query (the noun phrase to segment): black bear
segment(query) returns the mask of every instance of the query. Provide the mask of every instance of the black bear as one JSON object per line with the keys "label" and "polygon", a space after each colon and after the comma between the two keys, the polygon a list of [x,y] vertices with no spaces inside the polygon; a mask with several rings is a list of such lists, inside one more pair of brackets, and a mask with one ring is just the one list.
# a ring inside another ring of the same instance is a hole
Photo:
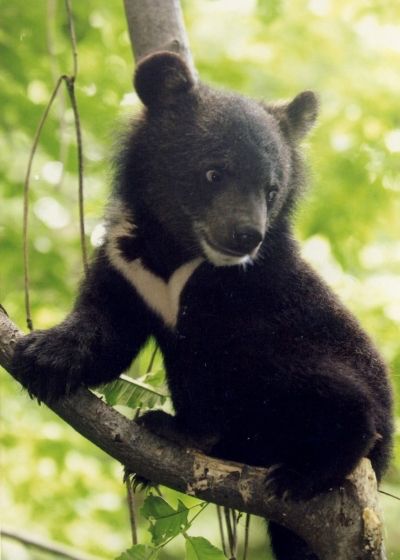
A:
{"label": "black bear", "polygon": [[[216,90],[194,80],[183,60],[173,53],[156,53],[143,60],[136,71],[135,86],[146,108],[135,121],[119,155],[113,196],[107,215],[107,234],[82,284],[75,306],[63,323],[49,330],[34,332],[23,338],[16,347],[14,368],[31,394],[43,400],[58,398],[82,385],[94,386],[116,378],[130,364],[150,335],[155,336],[163,353],[175,414],[174,418],[158,411],[144,417],[143,423],[160,434],[177,433],[217,456],[260,466],[279,465],[269,482],[279,495],[287,492],[295,499],[307,498],[341,483],[362,457],[369,456],[379,480],[389,461],[392,429],[390,388],[383,360],[359,325],[320,278],[302,259],[291,229],[291,212],[306,180],[298,144],[317,119],[317,99],[312,92],[302,92],[289,103],[267,104]],[[316,558],[296,535],[271,522],[270,533],[276,559],[285,560]]]}

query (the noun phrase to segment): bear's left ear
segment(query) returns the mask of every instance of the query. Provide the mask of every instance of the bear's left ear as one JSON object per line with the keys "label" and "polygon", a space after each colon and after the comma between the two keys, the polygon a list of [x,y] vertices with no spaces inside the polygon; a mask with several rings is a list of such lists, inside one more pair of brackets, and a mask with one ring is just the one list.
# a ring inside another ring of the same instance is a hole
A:
{"label": "bear's left ear", "polygon": [[194,86],[195,82],[194,78],[188,66],[180,56],[172,52],[166,51],[161,51],[149,55],[142,59],[138,65],[136,71],[134,81],[135,88],[140,99],[149,108],[171,103],[179,94],[187,92]]}
{"label": "bear's left ear", "polygon": [[273,106],[271,111],[281,126],[283,130],[289,134],[295,140],[301,140],[310,130],[314,125],[318,115],[319,103],[317,95],[311,91],[304,91],[296,96],[291,102],[285,104]]}

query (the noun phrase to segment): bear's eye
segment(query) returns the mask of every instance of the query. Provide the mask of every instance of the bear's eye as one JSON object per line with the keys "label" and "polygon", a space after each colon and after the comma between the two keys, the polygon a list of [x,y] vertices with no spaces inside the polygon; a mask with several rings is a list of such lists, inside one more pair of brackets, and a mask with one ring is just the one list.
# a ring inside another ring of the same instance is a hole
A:
{"label": "bear's eye", "polygon": [[206,180],[210,183],[216,183],[221,182],[223,178],[223,174],[222,171],[215,169],[211,169],[206,172],[205,177],[206,175]]}
{"label": "bear's eye", "polygon": [[278,193],[278,189],[276,188],[272,188],[268,193],[267,197],[267,201],[271,203],[272,202],[273,202],[276,197],[277,193]]}

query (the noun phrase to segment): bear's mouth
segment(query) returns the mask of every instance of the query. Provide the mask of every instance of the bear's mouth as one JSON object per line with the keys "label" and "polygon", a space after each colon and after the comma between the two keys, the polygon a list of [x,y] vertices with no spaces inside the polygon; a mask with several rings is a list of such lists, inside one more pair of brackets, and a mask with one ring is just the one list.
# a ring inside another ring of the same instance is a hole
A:
{"label": "bear's mouth", "polygon": [[[253,255],[241,253],[220,245],[203,233],[200,238],[200,244],[207,260],[216,266],[228,266],[243,265],[251,263],[253,259]],[[258,251],[254,251],[255,254]]]}
{"label": "bear's mouth", "polygon": [[211,248],[219,253],[220,253],[227,256],[243,258],[243,257],[247,256],[247,253],[238,252],[228,248],[220,245],[214,241],[209,238],[209,236],[205,235],[204,236],[204,240]]}

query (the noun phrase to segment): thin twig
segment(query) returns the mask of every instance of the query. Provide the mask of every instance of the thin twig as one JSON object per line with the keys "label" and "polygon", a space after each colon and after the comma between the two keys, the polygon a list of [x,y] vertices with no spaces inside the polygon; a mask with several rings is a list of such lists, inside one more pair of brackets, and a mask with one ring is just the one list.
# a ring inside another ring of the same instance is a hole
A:
{"label": "thin twig", "polygon": [[[47,46],[50,60],[51,74],[55,83],[60,73],[58,60],[55,46],[56,40],[56,36],[54,23],[56,20],[56,10],[57,0],[47,0],[46,28]],[[59,130],[60,145],[59,150],[59,160],[62,165],[60,176],[56,186],[60,188],[63,183],[65,171],[65,164],[67,159],[68,149],[68,139],[66,135],[65,102],[65,94],[64,90],[60,90],[58,98]]]}
{"label": "thin twig", "polygon": [[229,548],[230,560],[236,560],[235,558],[234,545],[234,536],[230,514],[231,508],[227,507],[224,507],[225,522],[226,524],[228,538]]}
{"label": "thin twig", "polygon": [[383,494],[387,496],[395,499],[400,501],[400,497],[397,496],[386,491],[384,491],[380,489],[379,488],[378,492]]}
{"label": "thin twig", "polygon": [[158,347],[156,343],[155,346],[155,347],[152,353],[148,367],[146,371],[146,374],[151,372],[153,367],[156,355],[158,351]]}
{"label": "thin twig", "polygon": [[76,37],[70,0],[65,0],[65,4],[68,17],[69,33],[71,42],[71,46],[73,58],[73,75],[66,78],[66,84],[74,116],[77,146],[78,170],[79,223],[80,225],[80,237],[83,265],[86,274],[88,265],[85,230],[84,213],[83,161],[82,132],[75,90],[75,83],[78,71],[78,59]]}
{"label": "thin twig", "polygon": [[59,544],[43,540],[31,535],[11,529],[6,528],[2,528],[1,532],[2,536],[15,540],[29,546],[31,546],[49,553],[58,558],[62,557],[71,560],[99,560],[99,558],[87,555]]}
{"label": "thin twig", "polygon": [[246,512],[245,522],[244,543],[243,555],[242,560],[247,560],[248,551],[249,539],[249,535],[250,525],[251,515],[247,513]]}
{"label": "thin twig", "polygon": [[30,152],[24,184],[23,235],[24,274],[25,307],[26,313],[26,320],[28,328],[31,332],[33,329],[33,324],[31,314],[29,288],[30,279],[29,276],[28,231],[29,223],[29,196],[30,180],[33,161],[38,145],[41,133],[53,103],[56,97],[62,82],[68,78],[64,75],[61,75],[58,79],[52,93],[47,105],[43,113],[35,133],[32,147]]}
{"label": "thin twig", "polygon": [[237,534],[237,527],[239,516],[234,509],[231,509],[232,526],[233,540],[233,555],[236,559],[237,555],[237,547],[238,543]]}
{"label": "thin twig", "polygon": [[195,505],[190,507],[189,509],[194,509],[192,508],[198,507],[200,508],[191,519],[190,522],[191,525],[195,520],[210,504],[211,503],[207,502],[203,501],[205,502],[199,504],[195,504]]}
{"label": "thin twig", "polygon": [[222,549],[225,556],[227,555],[227,550],[225,537],[224,530],[222,515],[222,510],[221,506],[217,505],[216,507],[218,520],[220,534],[221,542]]}
{"label": "thin twig", "polygon": [[131,530],[132,542],[133,546],[134,545],[138,544],[137,529],[137,520],[136,503],[135,494],[132,488],[131,482],[129,476],[125,476],[125,483],[127,491],[127,498],[129,514]]}
{"label": "thin twig", "polygon": [[77,47],[76,36],[73,17],[71,2],[70,0],[65,0],[65,6],[68,18],[69,34],[71,43],[71,47],[73,59],[73,72],[71,78],[76,79],[78,72],[78,58]]}
{"label": "thin twig", "polygon": [[55,37],[54,24],[56,13],[56,0],[47,0],[46,23],[46,36],[47,48],[50,60],[50,65],[52,77],[54,82],[56,81],[60,73],[58,61],[56,53],[55,44]]}
{"label": "thin twig", "polygon": [[48,116],[50,110],[60,88],[62,82],[65,81],[68,93],[70,98],[74,116],[77,144],[78,170],[79,192],[79,207],[80,233],[83,264],[85,272],[87,271],[87,254],[85,238],[84,212],[83,179],[83,161],[82,138],[81,127],[75,92],[75,80],[78,68],[76,38],[72,15],[71,3],[70,0],[65,0],[66,11],[67,11],[71,44],[73,59],[73,76],[61,75],[57,81],[49,101],[42,116],[36,131],[28,162],[27,170],[24,185],[23,237],[24,281],[26,320],[29,331],[33,331],[33,325],[31,314],[29,286],[30,282],[29,271],[28,231],[29,225],[29,195],[30,179],[33,160],[36,152],[42,130]]}

